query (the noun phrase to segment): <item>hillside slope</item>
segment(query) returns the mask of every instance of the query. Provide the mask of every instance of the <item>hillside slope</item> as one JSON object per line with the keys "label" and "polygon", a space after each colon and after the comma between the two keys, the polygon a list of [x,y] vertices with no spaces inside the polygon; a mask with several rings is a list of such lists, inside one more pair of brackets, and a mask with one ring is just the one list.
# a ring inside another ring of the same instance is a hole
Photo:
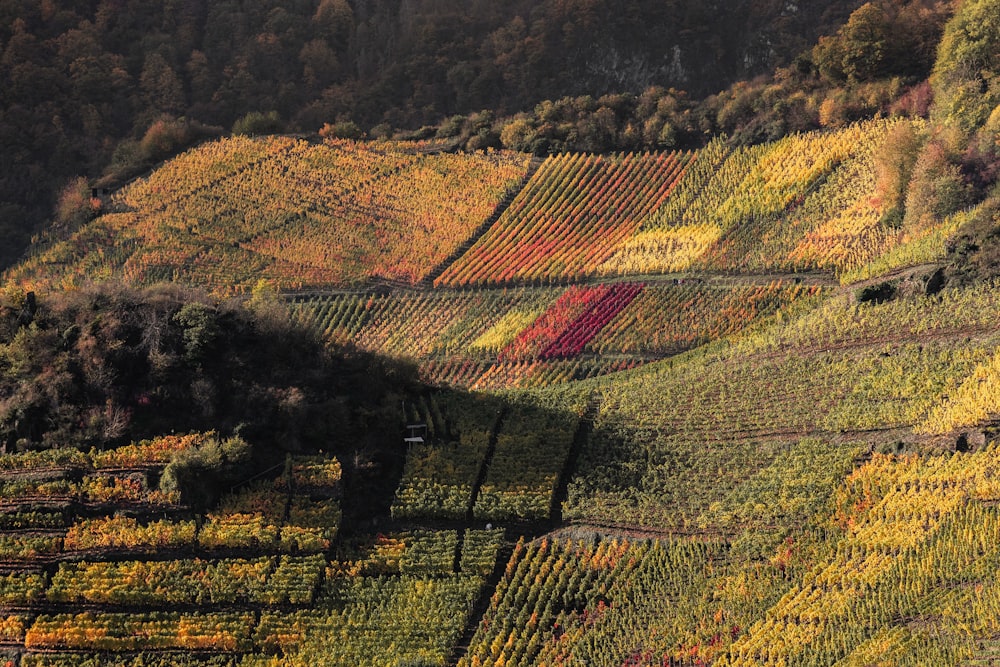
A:
{"label": "hillside slope", "polygon": [[[517,154],[449,155],[411,145],[235,139],[201,146],[115,196],[110,212],[9,273],[25,286],[43,289],[33,307],[22,288],[8,287],[3,367],[22,389],[5,394],[9,453],[0,462],[9,473],[0,489],[0,618],[9,655],[30,666],[187,664],[217,667],[330,664],[538,665],[576,659],[604,665],[863,664],[873,655],[892,655],[892,664],[958,664],[994,656],[997,456],[991,421],[998,412],[996,284],[941,285],[945,238],[994,210],[984,203],[947,216],[888,226],[872,174],[879,147],[902,122],[877,121],[741,150],[714,144],[699,153],[560,157],[535,165]],[[151,282],[168,273],[227,292],[254,290],[249,304],[277,327],[288,316],[348,359],[341,371],[323,361],[291,385],[222,387],[212,370],[234,365],[250,379],[289,354],[248,342],[264,359],[219,358],[212,332],[244,317],[199,296],[189,308],[154,294],[151,318],[166,325],[158,347],[128,333],[147,307],[120,297],[48,295],[52,285],[72,285],[94,265],[115,278]],[[314,246],[336,241],[359,259],[317,279],[299,267],[269,274],[221,257],[299,241],[316,200],[331,209]],[[437,251],[417,255],[415,240],[452,224],[399,224],[402,198],[436,197],[435,180],[485,172],[499,185],[489,198],[471,184],[464,192],[478,208],[453,207],[456,234]],[[341,231],[366,211],[384,243],[379,254]],[[168,384],[145,391],[143,368],[163,369],[165,355],[191,366]],[[254,196],[253,182],[284,192],[289,217]],[[312,287],[281,299],[256,280],[263,276],[284,287]],[[63,394],[79,365],[88,394]],[[499,248],[507,262],[477,262],[484,248]],[[414,270],[390,274],[396,247]],[[126,243],[109,221],[131,215]],[[312,185],[328,177],[327,197],[307,199]],[[213,259],[191,264],[183,247]],[[368,363],[382,380],[357,379]],[[51,368],[67,368],[64,384],[49,376]],[[272,395],[277,413],[253,399]]]}
{"label": "hillside slope", "polygon": [[[295,453],[254,481],[234,468],[240,485],[200,509],[169,480],[203,480],[216,435],[164,436],[116,448],[95,430],[88,445],[72,431],[40,431],[74,446],[4,455],[1,600],[7,644],[24,665],[70,665],[86,659],[100,665],[240,665],[375,664],[401,660],[467,665],[583,659],[599,664],[864,664],[870,656],[892,654],[892,664],[953,664],[992,656],[998,460],[988,421],[996,412],[997,287],[992,283],[860,303],[850,288],[727,282],[616,282],[553,288],[464,291],[398,289],[382,295],[322,297],[323,308],[300,301],[298,318],[342,313],[327,325],[328,341],[420,359],[436,350],[473,350],[513,361],[597,350],[643,366],[576,383],[550,374],[547,386],[502,392],[469,394],[414,385],[378,406],[356,396],[351,418],[324,436],[315,429],[325,407],[298,408],[304,438],[328,437],[348,467],[329,457]],[[52,300],[41,297],[36,323],[25,329],[12,308],[4,359],[27,358],[42,366],[44,346],[25,346],[27,331],[53,331]],[[397,475],[381,509],[357,483],[390,463],[378,450],[396,458]],[[288,442],[288,432],[243,428],[255,450]],[[89,333],[68,349],[72,355],[102,351],[112,340]],[[567,336],[543,322],[565,311],[563,320],[591,333]],[[237,463],[239,447],[230,441],[220,460]],[[140,398],[132,420],[149,427]],[[199,326],[193,319],[174,315],[177,326]],[[129,576],[128,592],[109,582]],[[344,429],[357,418],[373,428]],[[203,411],[197,429],[214,423]]]}
{"label": "hillside slope", "polygon": [[761,74],[787,63],[822,34],[832,34],[860,2],[730,3],[721,12],[689,0],[666,4],[644,0],[623,6],[605,1],[474,3],[454,1],[336,0],[210,2],[190,0],[177,4],[137,4],[118,0],[56,1],[45,3],[5,2],[0,10],[0,130],[6,158],[0,163],[0,230],[8,242],[0,247],[0,268],[15,261],[46,221],[67,223],[73,216],[76,177],[97,179],[105,172],[132,174],[197,140],[231,129],[267,133],[283,128],[314,133],[325,124],[342,125],[349,135],[372,130],[371,135],[438,125],[453,115],[481,114],[486,119],[532,109],[537,103],[569,95],[638,94],[651,85],[688,90],[697,98],[724,88],[736,79]]}
{"label": "hillside slope", "polygon": [[[381,280],[412,285],[431,280],[436,287],[542,285],[617,276],[637,277],[695,271],[729,274],[829,272],[849,281],[944,258],[944,239],[977,216],[961,207],[952,215],[892,217],[892,203],[878,174],[897,134],[925,132],[923,122],[875,120],[832,131],[807,133],[756,146],[731,149],[716,141],[699,152],[630,153],[603,157],[566,154],[532,164],[526,155],[503,151],[449,154],[432,144],[234,138],[206,143],[170,161],[149,176],[134,182],[105,201],[106,212],[65,238],[55,233],[26,261],[6,272],[7,278],[30,287],[80,285],[88,279],[119,279],[140,285],[171,279],[224,292],[248,291],[262,278],[280,289],[319,290],[372,286]],[[938,208],[945,214],[971,199],[965,196]]]}
{"label": "hillside slope", "polygon": [[[716,139],[695,153],[560,154],[541,160],[511,152],[449,153],[454,145],[278,136],[205,142],[108,197],[96,219],[42,238],[31,257],[5,274],[0,314],[0,655],[18,667],[199,667],[599,665],[609,667],[988,665],[1000,662],[1000,444],[1000,284],[996,275],[1000,230],[997,0],[965,0],[947,24],[927,90],[936,97],[925,119],[898,114],[852,124],[824,101],[827,129],[746,147]],[[864,5],[840,32],[811,51],[812,63],[858,94],[885,64],[877,46],[889,6]],[[163,280],[209,287],[210,296]]]}

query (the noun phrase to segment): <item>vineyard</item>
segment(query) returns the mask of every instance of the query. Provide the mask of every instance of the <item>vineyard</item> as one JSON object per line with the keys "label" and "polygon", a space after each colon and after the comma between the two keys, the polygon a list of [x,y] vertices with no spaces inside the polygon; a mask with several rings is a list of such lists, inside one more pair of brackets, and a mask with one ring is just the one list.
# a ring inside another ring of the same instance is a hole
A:
{"label": "vineyard", "polygon": [[6,277],[29,287],[74,287],[90,279],[118,279],[141,284],[169,281],[197,284],[222,293],[248,292],[263,279],[279,289],[310,290],[379,285],[432,285],[437,288],[546,286],[601,277],[654,275],[696,271],[730,274],[819,271],[850,281],[872,277],[891,269],[941,259],[943,243],[969,215],[887,227],[876,177],[876,160],[894,126],[907,121],[872,120],[835,131],[791,136],[773,143],[730,149],[719,139],[698,152],[552,156],[537,164],[524,155],[500,151],[453,155],[419,143],[312,141],[291,137],[223,139],[192,149],[113,195],[101,215],[66,238],[52,238]]}
{"label": "vineyard", "polygon": [[355,143],[346,141],[309,142],[293,138],[252,139],[237,136],[194,148],[116,194],[107,212],[69,238],[55,242],[12,276],[36,284],[75,285],[84,279],[118,275],[131,282],[183,281],[226,292],[248,291],[262,278],[289,289],[361,283],[375,278],[415,284],[447,257],[489,216],[527,174],[528,157],[502,152],[459,155],[423,151],[420,145]]}
{"label": "vineyard", "polygon": [[586,277],[613,252],[616,246],[638,229],[644,218],[664,204],[692,156],[685,154],[645,155],[606,157],[571,155],[548,158],[492,228],[454,264],[435,280],[435,285],[459,286],[502,283],[514,280],[545,280]]}
{"label": "vineyard", "polygon": [[[255,655],[281,655],[286,664],[315,664],[316,659],[350,661],[370,654],[389,632],[397,637],[399,659],[447,654],[496,560],[504,532],[483,529],[462,531],[463,555],[455,560],[460,534],[454,531],[411,531],[340,541],[337,550],[331,548],[340,524],[341,467],[337,460],[319,455],[289,457],[277,475],[231,491],[210,514],[195,515],[175,496],[160,495],[150,482],[178,457],[216,437],[210,433],[160,438],[100,452],[63,449],[0,455],[0,466],[5,472],[4,517],[22,519],[0,534],[0,624],[3,646],[22,646],[21,665],[130,664],[183,660],[214,665],[259,664]],[[101,488],[127,487],[129,493],[94,499],[87,484],[69,481],[82,475],[83,479],[104,470],[108,480]],[[427,635],[424,624],[437,617],[437,635]],[[383,607],[384,619],[373,614],[372,604]],[[336,638],[322,629],[336,628]]]}
{"label": "vineyard", "polygon": [[[944,280],[961,234],[996,212],[987,200],[939,216],[893,219],[880,174],[887,143],[899,127],[923,134],[926,121],[882,118],[748,147],[716,139],[697,151],[532,157],[505,151],[449,153],[434,144],[285,137],[220,139],[191,149],[112,195],[94,220],[43,240],[0,291],[0,372],[32,369],[26,332],[43,331],[46,347],[94,349],[101,326],[51,327],[44,318],[46,291],[102,278],[195,285],[246,301],[262,330],[289,317],[323,354],[368,364],[343,370],[351,395],[325,394],[310,405],[307,382],[247,389],[234,398],[275,404],[271,429],[217,418],[209,398],[223,390],[204,379],[183,384],[205,426],[129,443],[122,435],[44,448],[15,400],[37,400],[77,369],[61,360],[36,369],[48,382],[0,395],[0,536],[0,661],[18,667],[536,666],[693,667],[752,665],[976,665],[1000,663],[1000,444],[1000,284]],[[183,361],[211,367],[212,322],[187,313],[176,350],[114,367],[123,376],[142,364],[168,379]],[[140,412],[157,392],[118,393],[74,419],[81,430],[119,410]],[[253,466],[230,478],[197,476],[229,465],[225,451],[252,448]],[[168,336],[163,322],[136,327],[135,339]],[[83,354],[85,393],[103,379]],[[371,398],[379,382],[390,385],[383,404]],[[37,289],[37,318],[26,290]]]}
{"label": "vineyard", "polygon": [[643,282],[626,281],[564,287],[524,287],[381,294],[348,294],[302,300],[294,304],[295,317],[318,330],[333,345],[353,347],[417,362],[427,382],[480,389],[541,386],[606,374],[676,354],[738,332],[780,311],[806,306],[823,293],[823,286],[775,280],[758,284],[720,284],[691,280],[660,280]]}

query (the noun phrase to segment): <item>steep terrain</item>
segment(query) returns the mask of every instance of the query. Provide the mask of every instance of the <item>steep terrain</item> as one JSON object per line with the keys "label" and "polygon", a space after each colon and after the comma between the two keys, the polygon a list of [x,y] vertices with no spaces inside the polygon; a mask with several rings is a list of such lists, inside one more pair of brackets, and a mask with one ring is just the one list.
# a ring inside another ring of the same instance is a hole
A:
{"label": "steep terrain", "polygon": [[0,164],[0,269],[13,263],[47,220],[69,229],[88,217],[91,188],[115,186],[193,144],[229,131],[245,135],[323,131],[334,136],[424,139],[437,136],[468,148],[503,147],[535,153],[700,146],[710,134],[723,131],[746,141],[772,140],[791,132],[847,123],[883,111],[925,114],[930,97],[926,83],[945,21],[953,9],[952,0],[882,0],[862,6],[858,0],[725,3],[583,0],[504,3],[408,0],[330,0],[210,2],[199,0],[153,5],[113,0],[38,3],[10,0],[0,6],[0,132],[6,150]]}
{"label": "steep terrain", "polygon": [[[193,665],[338,664],[542,664],[580,658],[596,664],[863,664],[867,656],[890,652],[896,664],[990,659],[996,458],[988,421],[996,414],[996,298],[993,283],[945,285],[948,237],[993,213],[989,201],[942,216],[888,222],[877,167],[893,137],[922,123],[875,121],[744,149],[714,144],[699,152],[554,157],[538,164],[516,154],[442,155],[435,146],[273,138],[224,140],[196,148],[110,198],[108,212],[9,272],[5,359],[8,450],[4,459],[4,636],[23,665],[189,663]],[[226,329],[280,336],[288,317],[348,359],[324,384],[322,369],[301,356],[284,371],[290,386],[222,388],[213,374],[231,366],[258,371],[278,353]],[[195,294],[58,296],[55,286],[78,286],[92,271],[141,284],[171,277],[228,293],[253,291],[249,314]],[[378,363],[388,385],[350,379],[371,352],[398,360]],[[328,264],[281,261],[282,248],[302,259],[303,242],[323,250]],[[381,245],[342,232],[361,215]],[[160,338],[129,334],[131,322],[159,322]],[[433,206],[443,179],[452,183],[447,216]],[[63,383],[43,371],[62,366],[69,374]],[[347,401],[353,381],[370,389]],[[272,415],[251,396],[281,407]],[[217,356],[226,339],[232,362]],[[241,361],[242,348],[265,356]]]}
{"label": "steep terrain", "polygon": [[[0,314],[0,655],[24,667],[100,666],[295,667],[309,665],[685,665],[983,665],[1000,657],[1000,450],[995,442],[1000,403],[1000,298],[997,269],[1000,30],[996,0],[966,0],[946,26],[928,87],[936,97],[927,114],[896,113],[746,146],[719,138],[698,149],[547,156],[501,150],[455,153],[453,141],[358,141],[327,136],[234,137],[203,142],[95,203],[92,218],[41,236],[29,257],[5,273]],[[878,30],[858,37],[885,8],[865,4],[833,38],[812,50],[813,64],[856,85],[883,66],[845,47],[878,42]]]}

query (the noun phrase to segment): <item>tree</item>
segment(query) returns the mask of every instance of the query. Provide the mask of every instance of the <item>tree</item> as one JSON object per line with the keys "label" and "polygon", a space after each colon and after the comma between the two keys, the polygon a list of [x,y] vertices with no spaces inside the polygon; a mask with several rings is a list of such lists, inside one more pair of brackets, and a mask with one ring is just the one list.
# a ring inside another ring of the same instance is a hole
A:
{"label": "tree", "polygon": [[849,81],[864,81],[878,78],[883,75],[888,48],[888,23],[884,12],[878,7],[870,3],[866,3],[852,14],[846,26],[840,31],[843,42],[842,68]]}
{"label": "tree", "polygon": [[886,213],[882,220],[893,225],[902,221],[904,203],[908,184],[920,151],[922,141],[913,124],[909,122],[902,122],[897,124],[890,130],[882,147],[876,156],[876,166],[878,191],[886,207]]}
{"label": "tree", "polygon": [[354,14],[347,0],[321,0],[312,20],[316,33],[331,44],[336,49],[342,49],[346,47],[354,27]]}
{"label": "tree", "polygon": [[854,82],[872,80],[884,74],[889,46],[889,29],[887,17],[882,9],[871,3],[866,3],[852,13],[847,23],[832,37],[822,37],[813,51],[813,60],[821,76],[834,83],[845,81]]}
{"label": "tree", "polygon": [[140,78],[140,86],[146,103],[153,109],[162,113],[183,113],[185,106],[185,99],[183,87],[179,78],[160,53],[151,53],[146,58]]}
{"label": "tree", "polygon": [[314,89],[323,89],[336,80],[340,66],[336,55],[325,40],[315,39],[306,43],[302,48],[298,57],[303,66],[303,76],[307,85]]}
{"label": "tree", "polygon": [[927,142],[913,166],[913,176],[907,192],[905,221],[907,225],[922,225],[928,220],[939,220],[970,203],[972,195],[971,189],[965,181],[953,156],[949,152],[945,141],[935,139]]}
{"label": "tree", "polygon": [[955,127],[966,137],[983,125],[993,110],[1000,102],[1000,75],[1000,0],[965,0],[959,6],[954,16],[946,25],[938,50],[938,56],[931,78],[935,100],[932,115],[938,122]]}
{"label": "tree", "polygon": [[100,202],[91,199],[89,186],[85,177],[78,177],[68,183],[60,195],[56,209],[56,220],[59,224],[71,229],[78,227],[91,218],[99,210]]}

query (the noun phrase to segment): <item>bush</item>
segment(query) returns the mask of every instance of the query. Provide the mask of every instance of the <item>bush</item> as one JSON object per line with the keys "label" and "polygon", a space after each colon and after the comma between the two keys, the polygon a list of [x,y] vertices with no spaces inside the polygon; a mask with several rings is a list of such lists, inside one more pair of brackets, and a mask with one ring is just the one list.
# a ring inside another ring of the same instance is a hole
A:
{"label": "bush", "polygon": [[284,125],[277,111],[271,111],[267,113],[257,111],[248,113],[234,123],[232,129],[232,135],[256,136],[259,135],[278,134],[284,131]]}
{"label": "bush", "polygon": [[963,177],[960,169],[941,140],[932,140],[926,144],[914,164],[912,179],[909,184],[906,199],[906,210],[905,221],[907,225],[922,226],[950,215],[971,203],[973,192]]}
{"label": "bush", "polygon": [[319,135],[324,138],[334,138],[354,140],[359,140],[363,138],[364,134],[359,126],[352,121],[344,121],[333,124],[326,123],[319,132]]}
{"label": "bush", "polygon": [[183,328],[183,337],[186,359],[197,364],[208,360],[215,351],[222,332],[220,324],[218,310],[206,304],[194,302],[186,304],[173,316],[173,320]]}
{"label": "bush", "polygon": [[[175,119],[169,116],[163,116],[150,125],[137,147],[137,153],[133,154],[133,146],[124,141],[120,146],[121,154],[116,150],[123,167],[145,167],[169,157],[200,140],[221,134],[222,128],[214,126],[207,126],[183,118]],[[117,175],[124,178],[128,173]]]}
{"label": "bush", "polygon": [[179,492],[183,501],[203,508],[215,501],[222,487],[230,486],[246,477],[250,469],[252,449],[248,443],[240,437],[235,436],[222,440],[215,438],[208,438],[200,445],[178,452],[164,469],[160,482],[160,490],[166,493]]}
{"label": "bush", "polygon": [[87,180],[83,177],[79,177],[70,181],[62,191],[59,197],[55,213],[57,224],[65,227],[74,228],[83,224],[95,216],[100,211],[100,201],[91,198],[91,191]]}
{"label": "bush", "polygon": [[894,282],[888,281],[870,285],[860,288],[855,292],[855,296],[858,302],[863,303],[883,303],[889,301],[895,297],[898,288]]}
{"label": "bush", "polygon": [[157,161],[168,157],[188,142],[189,137],[187,124],[165,117],[156,121],[149,127],[139,144],[139,155],[142,160],[148,163]]}

